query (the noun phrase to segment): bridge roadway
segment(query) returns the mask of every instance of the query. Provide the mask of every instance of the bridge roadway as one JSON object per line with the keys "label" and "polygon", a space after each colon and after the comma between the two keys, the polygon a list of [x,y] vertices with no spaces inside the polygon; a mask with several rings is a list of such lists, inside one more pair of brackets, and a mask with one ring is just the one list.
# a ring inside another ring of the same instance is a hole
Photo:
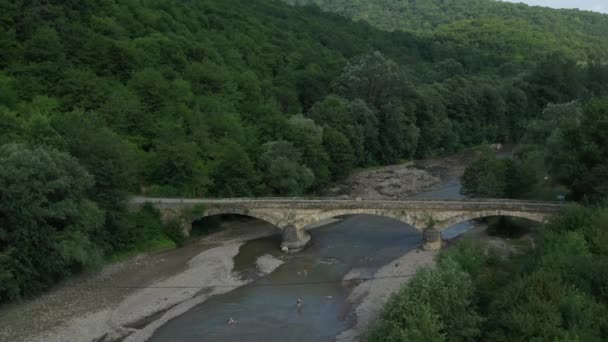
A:
{"label": "bridge roadway", "polygon": [[423,231],[424,245],[425,249],[437,249],[441,247],[440,231],[463,221],[492,216],[506,216],[519,217],[543,223],[552,215],[558,212],[565,204],[560,202],[548,202],[505,199],[446,199],[418,200],[376,200],[344,198],[226,198],[210,199],[133,197],[129,203],[135,208],[150,204],[160,210],[163,221],[178,220],[183,227],[185,233],[189,234],[193,221],[204,217],[222,214],[237,214],[249,216],[269,222],[283,231],[283,250],[295,251],[304,247],[311,240],[306,228],[327,219],[344,215],[365,214],[384,216],[396,219]]}

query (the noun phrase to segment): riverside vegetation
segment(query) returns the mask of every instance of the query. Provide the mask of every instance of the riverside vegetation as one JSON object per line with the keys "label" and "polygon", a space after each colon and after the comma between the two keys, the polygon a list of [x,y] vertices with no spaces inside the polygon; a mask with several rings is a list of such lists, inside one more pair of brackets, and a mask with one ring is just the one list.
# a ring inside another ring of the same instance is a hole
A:
{"label": "riverside vegetation", "polygon": [[[521,141],[527,123],[542,120],[548,104],[590,100],[608,94],[608,67],[600,49],[586,48],[588,39],[603,42],[607,16],[585,14],[588,23],[563,41],[537,49],[528,48],[540,41],[554,42],[555,26],[541,24],[515,42],[519,57],[462,35],[458,26],[441,28],[453,34],[438,32],[389,32],[311,7],[294,7],[273,0],[220,0],[198,1],[157,0],[65,1],[0,1],[0,290],[0,302],[30,297],[45,290],[68,275],[101,265],[105,261],[133,251],[178,244],[183,240],[176,225],[163,226],[153,208],[130,214],[124,206],[129,193],[170,196],[230,196],[299,195],[318,191],[358,167],[396,163],[401,160],[452,152],[464,147],[489,142]],[[577,15],[546,9],[548,21],[569,23]],[[480,25],[478,32],[502,41],[501,31]],[[511,15],[514,21],[535,15],[521,6]]]}
{"label": "riverside vegetation", "polygon": [[[598,100],[582,105],[576,102],[548,106],[540,117],[530,123],[512,158],[498,159],[494,153],[483,152],[465,171],[462,181],[464,194],[478,197],[502,197],[537,199],[552,199],[559,193],[587,205],[574,205],[537,230],[533,246],[520,247],[516,253],[506,255],[479,242],[466,240],[443,252],[435,269],[422,270],[396,295],[391,298],[374,326],[367,333],[368,341],[461,341],[465,340],[496,341],[524,340],[529,341],[604,341],[608,333],[608,248],[608,205],[605,198],[608,193],[608,147],[606,143],[608,128],[608,102]],[[521,232],[521,226],[503,218],[494,233],[511,237]]]}

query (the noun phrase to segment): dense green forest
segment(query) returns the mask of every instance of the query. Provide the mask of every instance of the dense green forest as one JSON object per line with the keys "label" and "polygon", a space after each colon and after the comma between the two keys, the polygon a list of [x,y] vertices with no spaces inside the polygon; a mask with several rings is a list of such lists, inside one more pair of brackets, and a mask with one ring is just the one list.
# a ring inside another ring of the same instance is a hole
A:
{"label": "dense green forest", "polygon": [[499,50],[509,58],[522,60],[541,57],[548,52],[561,52],[573,58],[585,59],[593,56],[605,60],[608,56],[608,16],[597,13],[575,10],[557,10],[544,7],[537,7],[493,0],[290,0],[283,0],[291,4],[318,6],[324,10],[340,14],[353,19],[367,22],[381,29],[412,31],[428,34],[428,38],[441,45],[468,42],[471,49],[483,54],[489,49]]}
{"label": "dense green forest", "polygon": [[583,104],[576,102],[548,105],[539,118],[530,121],[511,158],[498,159],[494,153],[482,152],[466,170],[462,180],[464,194],[472,197],[517,198],[554,200],[559,195],[585,203],[596,203],[608,197],[608,100],[595,100]]}
{"label": "dense green forest", "polygon": [[478,157],[466,170],[462,180],[463,194],[476,197],[503,197],[553,200],[558,193],[587,205],[572,205],[550,221],[531,232],[523,225],[508,218],[501,218],[496,226],[490,219],[490,231],[500,236],[515,237],[527,232],[532,234],[534,241],[531,245],[523,240],[510,240],[510,252],[475,240],[465,240],[442,252],[436,268],[422,270],[388,302],[378,320],[367,333],[367,341],[514,341],[605,341],[608,334],[608,201],[608,100],[595,100],[584,103],[576,102],[548,105],[539,118],[531,120],[511,158],[497,158],[493,151],[481,151]]}
{"label": "dense green forest", "polygon": [[[0,302],[38,294],[65,276],[97,265],[121,253],[182,242],[177,226],[161,226],[157,212],[149,208],[134,214],[124,208],[129,193],[169,196],[241,196],[300,195],[318,191],[358,167],[394,163],[402,160],[452,152],[466,146],[488,142],[520,140],[528,121],[539,118],[546,105],[607,95],[608,68],[597,55],[573,56],[562,51],[544,55],[533,49],[522,49],[530,58],[514,58],[486,45],[473,48],[470,41],[456,36],[445,43],[414,32],[388,32],[310,7],[293,7],[277,0],[238,0],[179,1],[175,0],[28,1],[0,0],[0,199]],[[541,38],[552,39],[548,31],[539,31]]]}

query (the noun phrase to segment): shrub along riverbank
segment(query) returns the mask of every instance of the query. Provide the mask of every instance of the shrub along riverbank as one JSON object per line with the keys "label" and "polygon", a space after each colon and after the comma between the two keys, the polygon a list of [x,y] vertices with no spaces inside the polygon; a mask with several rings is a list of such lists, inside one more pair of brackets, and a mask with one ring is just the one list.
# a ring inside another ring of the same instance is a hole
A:
{"label": "shrub along riverbank", "polygon": [[518,340],[585,341],[603,341],[608,334],[608,291],[608,250],[605,243],[608,239],[608,204],[589,208],[575,206],[568,209],[540,229],[533,247],[512,255],[504,255],[477,241],[466,240],[442,252],[435,268],[421,271],[386,304],[379,318],[364,337],[369,341],[510,341]]}

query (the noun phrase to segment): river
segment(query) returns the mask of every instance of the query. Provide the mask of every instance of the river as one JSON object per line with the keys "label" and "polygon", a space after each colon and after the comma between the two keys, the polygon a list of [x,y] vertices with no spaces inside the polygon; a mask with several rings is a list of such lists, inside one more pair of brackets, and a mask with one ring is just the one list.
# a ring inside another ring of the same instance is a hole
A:
{"label": "river", "polygon": [[[280,242],[280,236],[273,236],[249,241],[243,245],[235,259],[235,270],[245,277],[254,278],[253,282],[228,293],[214,297],[160,327],[148,341],[154,342],[181,341],[185,342],[222,341],[334,341],[336,336],[354,324],[352,305],[347,299],[353,284],[342,281],[346,274],[355,270],[361,278],[370,277],[381,267],[421,245],[421,233],[412,227],[394,219],[366,215],[350,216],[336,223],[312,230],[312,245],[298,254],[282,255],[277,247]],[[415,194],[412,198],[458,198],[460,187],[458,180],[452,179],[444,182],[434,190]],[[283,260],[284,264],[268,275],[257,277],[255,259],[264,254],[270,254]],[[469,229],[472,224],[464,223],[450,228],[443,233],[444,238],[451,238]],[[304,303],[301,312],[297,312],[295,302],[300,297]],[[238,322],[234,325],[225,324],[230,317]]]}

